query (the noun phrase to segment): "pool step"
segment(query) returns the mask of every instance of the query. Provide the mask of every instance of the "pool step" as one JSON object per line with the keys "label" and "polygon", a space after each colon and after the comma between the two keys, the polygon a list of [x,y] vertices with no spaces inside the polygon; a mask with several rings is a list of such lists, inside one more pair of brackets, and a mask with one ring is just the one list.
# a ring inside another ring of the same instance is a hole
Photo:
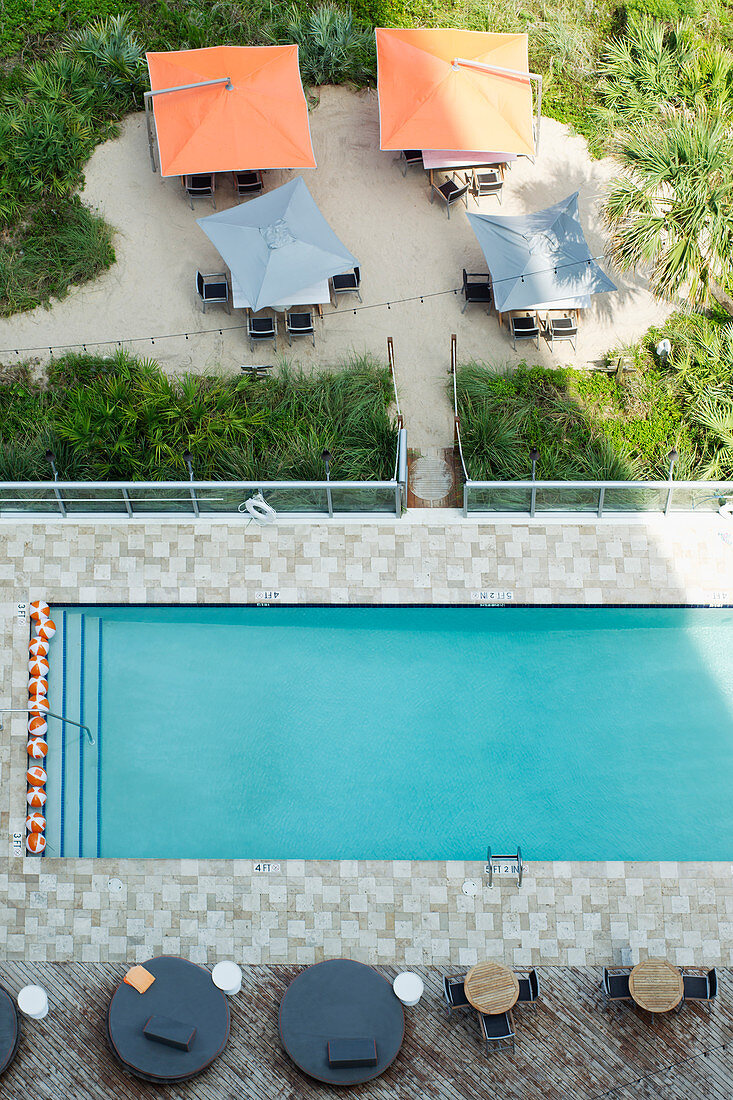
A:
{"label": "pool step", "polygon": [[93,857],[99,855],[99,769],[101,694],[99,677],[103,626],[101,618],[87,613],[68,611],[57,612],[58,630],[52,642],[50,657],[49,703],[51,712],[89,726],[96,743],[90,746],[86,733],[77,726],[49,717],[47,769],[48,785],[46,851],[49,856],[76,856]]}

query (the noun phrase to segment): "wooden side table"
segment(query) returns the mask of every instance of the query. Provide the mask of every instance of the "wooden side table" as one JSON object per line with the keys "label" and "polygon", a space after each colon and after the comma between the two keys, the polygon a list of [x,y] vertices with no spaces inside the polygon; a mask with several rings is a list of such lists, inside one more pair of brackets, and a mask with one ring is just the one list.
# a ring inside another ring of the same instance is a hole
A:
{"label": "wooden side table", "polygon": [[682,974],[679,969],[663,959],[650,958],[639,963],[633,968],[629,977],[629,988],[632,999],[640,1007],[652,1013],[665,1013],[675,1008],[682,1000],[684,989]]}
{"label": "wooden side table", "polygon": [[481,1013],[488,1015],[506,1013],[513,1007],[519,997],[519,986],[517,978],[512,971],[496,962],[481,962],[472,967],[466,975],[464,989],[469,1003]]}

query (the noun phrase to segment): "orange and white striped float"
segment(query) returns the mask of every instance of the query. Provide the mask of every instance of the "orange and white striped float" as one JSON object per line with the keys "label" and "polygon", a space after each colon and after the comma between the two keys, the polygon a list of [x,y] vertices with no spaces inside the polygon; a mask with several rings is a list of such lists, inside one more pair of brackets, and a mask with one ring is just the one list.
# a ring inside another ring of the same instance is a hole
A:
{"label": "orange and white striped float", "polygon": [[45,850],[46,844],[45,837],[40,833],[29,833],[26,838],[26,849],[32,854],[40,854]]}
{"label": "orange and white striped float", "polygon": [[46,657],[40,656],[35,657],[31,657],[28,663],[28,670],[31,677],[42,677],[47,676],[49,669],[49,663]]}
{"label": "orange and white striped float", "polygon": [[30,617],[34,622],[39,623],[49,618],[50,618],[50,606],[45,600],[36,600],[31,602],[30,607]]}
{"label": "orange and white striped float", "polygon": [[46,802],[47,798],[45,790],[39,787],[33,786],[28,789],[27,794],[27,802],[29,807],[34,808],[43,808]]}
{"label": "orange and white striped float", "polygon": [[26,817],[26,828],[29,833],[41,833],[45,831],[46,825],[46,819],[42,814],[33,812]]}
{"label": "orange and white striped float", "polygon": [[29,735],[34,737],[43,736],[47,733],[48,725],[45,719],[40,715],[36,715],[31,717],[28,723],[28,731]]}
{"label": "orange and white striped float", "polygon": [[32,677],[29,681],[28,691],[30,697],[39,696],[44,696],[48,694],[48,681],[42,677]]}
{"label": "orange and white striped float", "polygon": [[47,700],[45,696],[38,695],[29,698],[28,709],[29,713],[36,715],[41,715],[47,713],[50,708]]}
{"label": "orange and white striped float", "polygon": [[36,632],[38,637],[47,642],[56,633],[57,627],[53,620],[49,618],[38,625]]}
{"label": "orange and white striped float", "polygon": [[31,738],[27,743],[27,755],[33,759],[41,759],[45,758],[48,752],[48,744],[43,738]]}
{"label": "orange and white striped float", "polygon": [[43,657],[47,656],[49,649],[49,642],[39,637],[33,637],[29,643],[29,650],[31,657]]}
{"label": "orange and white striped float", "polygon": [[39,765],[34,765],[29,768],[26,773],[26,778],[30,786],[43,786],[47,781],[47,774],[44,768]]}

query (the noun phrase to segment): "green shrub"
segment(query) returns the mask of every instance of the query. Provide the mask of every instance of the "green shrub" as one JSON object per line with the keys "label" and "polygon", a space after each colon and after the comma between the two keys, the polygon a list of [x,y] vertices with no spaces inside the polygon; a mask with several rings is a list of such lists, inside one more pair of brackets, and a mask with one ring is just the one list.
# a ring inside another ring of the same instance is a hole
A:
{"label": "green shrub", "polygon": [[45,388],[23,377],[0,384],[0,479],[35,480],[48,478],[47,448],[52,448],[61,479],[180,479],[188,474],[181,454],[191,449],[196,478],[250,480],[323,479],[323,449],[332,452],[331,475],[336,479],[358,480],[391,479],[398,435],[389,411],[393,393],[389,372],[366,356],[339,370],[308,375],[283,367],[278,375],[265,379],[198,376],[167,377],[154,361],[138,359],[121,350],[112,357],[72,354],[52,361]]}
{"label": "green shrub", "polygon": [[[616,376],[603,373],[521,367],[511,375],[476,363],[458,368],[457,383],[462,443],[470,477],[475,480],[522,479],[530,474],[529,451],[534,445],[539,449],[537,477],[554,480],[663,479],[667,476],[670,448],[678,449],[677,477],[691,479],[733,479],[733,374],[720,369],[711,378],[710,367],[704,363],[703,341],[710,338],[715,323],[708,318],[679,316],[661,330],[652,330],[637,347],[624,350],[635,365],[634,371]],[[654,348],[662,333],[672,340],[673,353],[667,364],[657,361]],[[718,324],[719,338],[726,342],[733,359],[732,327]],[[699,354],[700,368],[696,372],[694,360]]]}
{"label": "green shrub", "polygon": [[701,13],[702,7],[700,0],[625,0],[624,9],[628,24],[632,25],[641,18],[650,17],[663,23],[672,24],[684,19],[697,19]]}

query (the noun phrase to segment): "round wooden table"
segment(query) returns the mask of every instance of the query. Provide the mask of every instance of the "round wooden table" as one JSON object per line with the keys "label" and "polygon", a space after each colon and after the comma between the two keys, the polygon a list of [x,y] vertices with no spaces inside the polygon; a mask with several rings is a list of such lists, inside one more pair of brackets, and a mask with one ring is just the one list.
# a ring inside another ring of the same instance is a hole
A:
{"label": "round wooden table", "polygon": [[481,962],[472,967],[466,975],[464,987],[467,999],[474,1008],[485,1015],[500,1014],[509,1011],[517,1001],[519,993],[519,986],[517,978],[511,970],[495,962]]}
{"label": "round wooden table", "polygon": [[669,1012],[679,1004],[683,996],[683,978],[679,969],[663,959],[649,958],[636,965],[632,970],[629,977],[629,988],[632,999],[640,1007],[650,1012],[657,1013]]}

